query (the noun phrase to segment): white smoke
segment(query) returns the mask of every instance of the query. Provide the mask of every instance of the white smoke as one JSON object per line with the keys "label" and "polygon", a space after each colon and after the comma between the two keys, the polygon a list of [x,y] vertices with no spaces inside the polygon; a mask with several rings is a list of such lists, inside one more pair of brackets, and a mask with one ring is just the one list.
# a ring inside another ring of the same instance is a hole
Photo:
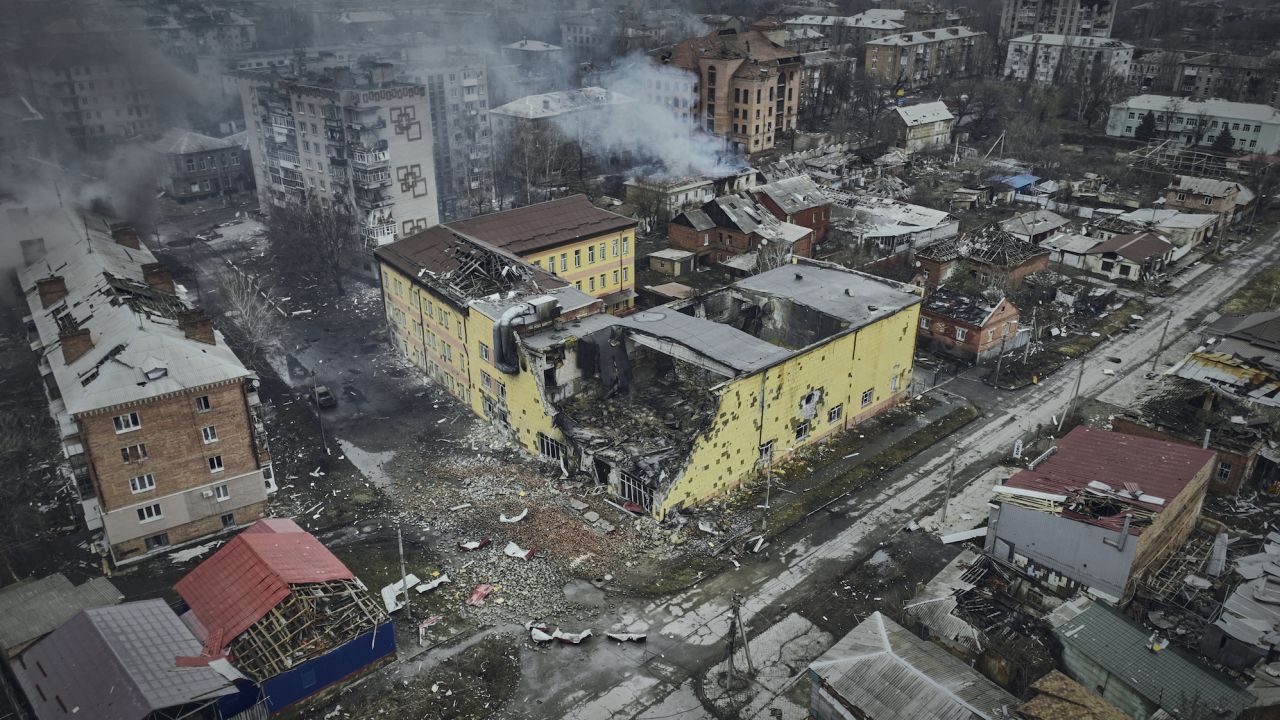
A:
{"label": "white smoke", "polygon": [[658,65],[642,54],[628,58],[599,79],[599,84],[612,91],[635,100],[609,113],[588,113],[563,119],[562,131],[577,137],[587,153],[599,156],[632,157],[638,163],[635,174],[658,178],[697,177],[716,177],[730,174],[745,167],[745,161],[720,139],[702,130],[701,121],[691,106],[697,95],[694,89],[698,79],[694,74],[675,67]]}

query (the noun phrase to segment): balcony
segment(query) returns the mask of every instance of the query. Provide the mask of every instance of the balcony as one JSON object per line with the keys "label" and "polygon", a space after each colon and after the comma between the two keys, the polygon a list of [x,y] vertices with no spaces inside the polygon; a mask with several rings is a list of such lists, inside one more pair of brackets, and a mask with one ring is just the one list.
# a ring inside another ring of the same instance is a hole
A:
{"label": "balcony", "polygon": [[365,239],[380,245],[386,244],[394,241],[396,233],[396,225],[394,221],[386,223],[369,225],[364,226],[363,233]]}
{"label": "balcony", "polygon": [[275,156],[281,167],[297,170],[301,169],[300,155],[296,152],[288,150],[279,150]]}
{"label": "balcony", "polygon": [[391,175],[389,169],[385,168],[374,170],[364,170],[356,168],[352,174],[353,180],[356,186],[364,188],[375,188],[391,185]]}
{"label": "balcony", "polygon": [[270,117],[270,123],[274,128],[295,129],[296,125],[294,120],[292,117],[277,115],[273,113]]}
{"label": "balcony", "polygon": [[394,202],[391,198],[380,193],[356,192],[354,199],[355,203],[361,208],[369,211],[387,208],[393,206]]}
{"label": "balcony", "polygon": [[374,169],[385,168],[389,162],[389,152],[385,150],[372,151],[368,150],[353,150],[351,157],[352,163],[358,169]]}

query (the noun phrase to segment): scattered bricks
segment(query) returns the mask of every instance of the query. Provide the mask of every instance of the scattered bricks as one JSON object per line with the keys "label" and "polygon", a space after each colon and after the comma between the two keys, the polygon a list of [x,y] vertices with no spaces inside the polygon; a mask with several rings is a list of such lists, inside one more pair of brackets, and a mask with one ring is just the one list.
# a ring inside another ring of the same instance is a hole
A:
{"label": "scattered bricks", "polygon": [[575,498],[570,498],[569,503],[570,507],[574,510],[580,512],[584,511],[588,509],[588,504],[579,500]]}
{"label": "scattered bricks", "polygon": [[583,519],[588,523],[594,524],[598,522],[600,518],[599,514],[593,511],[589,511],[583,514]]}

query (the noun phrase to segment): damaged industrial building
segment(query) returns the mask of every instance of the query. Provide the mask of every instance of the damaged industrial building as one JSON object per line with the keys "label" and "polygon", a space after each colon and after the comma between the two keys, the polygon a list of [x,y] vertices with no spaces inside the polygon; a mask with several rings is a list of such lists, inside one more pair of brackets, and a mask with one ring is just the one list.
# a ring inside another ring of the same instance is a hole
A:
{"label": "damaged industrial building", "polygon": [[387,316],[397,348],[414,364],[443,383],[476,414],[509,431],[524,448],[602,486],[630,507],[658,517],[722,494],[796,450],[859,423],[904,399],[910,383],[921,297],[915,287],[803,259],[704,295],[622,317],[605,314],[601,302],[501,249],[439,226],[378,249]]}

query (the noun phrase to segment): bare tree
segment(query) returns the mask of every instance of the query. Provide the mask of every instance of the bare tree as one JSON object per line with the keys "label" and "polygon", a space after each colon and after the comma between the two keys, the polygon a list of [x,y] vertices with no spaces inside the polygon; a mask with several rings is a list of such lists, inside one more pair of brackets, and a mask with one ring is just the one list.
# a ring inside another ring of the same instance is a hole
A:
{"label": "bare tree", "polygon": [[279,320],[278,312],[272,305],[269,293],[261,288],[255,280],[239,270],[233,269],[222,272],[217,278],[222,291],[222,298],[228,313],[233,316],[235,331],[249,356],[249,363],[256,366],[259,352],[273,343]]}
{"label": "bare tree", "polygon": [[878,135],[880,121],[887,112],[886,97],[882,87],[873,80],[864,77],[853,83],[850,98],[850,108],[851,116],[856,128],[871,137]]}
{"label": "bare tree", "polygon": [[13,581],[20,580],[12,559],[23,545],[31,542],[47,525],[45,516],[40,505],[53,503],[60,478],[56,468],[60,453],[56,443],[51,441],[54,432],[43,419],[33,422],[28,414],[17,412],[0,412],[0,471],[5,479],[0,485],[0,559]]}
{"label": "bare tree", "polygon": [[341,203],[327,203],[314,199],[304,205],[290,204],[283,207],[273,207],[270,211],[267,224],[268,236],[274,251],[295,269],[314,272],[330,284],[338,296],[345,293],[342,277],[343,267],[360,253],[367,250],[367,245],[358,230],[356,220],[351,208]]}
{"label": "bare tree", "polygon": [[781,240],[773,241],[762,239],[755,251],[756,256],[753,268],[753,274],[757,274],[781,267],[786,264],[788,259],[791,255],[791,245]]}

